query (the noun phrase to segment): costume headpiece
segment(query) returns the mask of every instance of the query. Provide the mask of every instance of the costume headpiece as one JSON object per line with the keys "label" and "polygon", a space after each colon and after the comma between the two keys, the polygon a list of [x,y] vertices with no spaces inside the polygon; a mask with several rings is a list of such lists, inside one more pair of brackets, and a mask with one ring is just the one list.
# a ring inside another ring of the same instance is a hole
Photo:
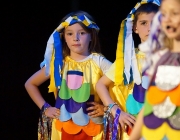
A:
{"label": "costume headpiece", "polygon": [[131,83],[133,80],[137,85],[141,84],[141,78],[140,74],[138,70],[136,57],[134,47],[134,43],[132,35],[133,22],[134,18],[134,14],[139,7],[143,4],[149,3],[153,3],[159,6],[160,4],[159,0],[143,0],[140,2],[138,2],[128,15],[127,18],[122,21],[118,38],[117,48],[116,52],[115,71],[115,84],[118,85],[122,84],[123,80],[125,85]]}
{"label": "costume headpiece", "polygon": [[61,33],[63,29],[69,26],[79,22],[83,23],[86,27],[91,28],[93,28],[99,31],[99,27],[94,22],[89,19],[84,15],[81,15],[77,16],[69,16],[66,20],[61,23],[60,24],[51,35],[47,43],[46,49],[44,57],[44,60],[40,65],[42,68],[45,64],[46,70],[45,70],[47,77],[50,73],[50,64],[53,59],[54,61],[53,69],[52,67],[54,77],[53,77],[55,82],[55,86],[58,87],[61,85],[61,70],[63,65],[63,61],[62,44],[61,37],[62,37]]}

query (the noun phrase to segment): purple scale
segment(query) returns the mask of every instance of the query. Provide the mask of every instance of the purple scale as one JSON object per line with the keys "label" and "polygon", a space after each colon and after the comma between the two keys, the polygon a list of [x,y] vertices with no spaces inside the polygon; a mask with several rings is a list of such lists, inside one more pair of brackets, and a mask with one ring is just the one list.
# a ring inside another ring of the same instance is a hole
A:
{"label": "purple scale", "polygon": [[173,129],[178,130],[180,130],[180,129],[178,129],[174,127],[172,126],[174,125],[171,125],[168,119],[169,118],[164,119],[156,117],[152,112],[150,115],[144,117],[144,122],[145,126],[151,129],[155,129],[159,127],[165,122],[167,122],[169,126]]}
{"label": "purple scale", "polygon": [[144,101],[146,89],[143,88],[141,84],[140,85],[134,84],[133,92],[133,96],[134,98],[137,102],[144,103]]}
{"label": "purple scale", "polygon": [[155,129],[162,125],[163,122],[165,122],[165,119],[158,118],[152,113],[149,115],[144,117],[144,123],[147,127],[151,129]]}
{"label": "purple scale", "polygon": [[86,114],[90,112],[85,110],[89,107],[91,106],[86,103],[89,102],[93,102],[94,100],[94,95],[90,95],[90,97],[87,102],[79,103],[75,101],[71,98],[66,100],[60,98],[59,96],[57,97],[55,106],[56,108],[60,108],[64,103],[65,106],[67,111],[71,113],[76,113],[82,106],[83,112]]}

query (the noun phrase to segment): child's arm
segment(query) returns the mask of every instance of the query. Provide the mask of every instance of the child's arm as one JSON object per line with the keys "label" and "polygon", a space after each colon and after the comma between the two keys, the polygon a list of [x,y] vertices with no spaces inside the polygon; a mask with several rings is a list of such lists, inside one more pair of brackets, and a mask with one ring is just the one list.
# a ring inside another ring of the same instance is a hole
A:
{"label": "child's arm", "polygon": [[99,80],[96,85],[96,90],[100,98],[106,107],[107,106],[110,104],[114,103],[114,102],[111,98],[109,94],[108,87],[109,89],[109,86],[114,82],[112,81],[105,75],[103,76],[99,79]]}
{"label": "child's arm", "polygon": [[49,75],[48,77],[46,76],[45,75],[45,67],[41,69],[34,74],[26,81],[25,86],[26,89],[28,93],[37,106],[41,109],[42,106],[44,105],[45,101],[41,95],[40,90],[39,92],[38,86],[39,86],[44,82],[49,79]]}
{"label": "child's arm", "polygon": [[[26,89],[28,93],[31,98],[40,109],[42,108],[42,107],[45,103],[45,101],[42,96],[38,88],[38,86],[39,86],[47,80],[49,79],[49,76],[46,76],[45,73],[45,67],[44,67],[38,71],[34,74],[26,81],[25,86]],[[54,107],[49,107],[46,111],[45,113],[48,117],[55,118],[58,116],[59,116],[60,112],[59,109],[58,109]]]}
{"label": "child's arm", "polygon": [[129,140],[140,140],[141,136],[141,132],[143,123],[143,115],[144,109],[143,107],[141,111],[138,115],[137,120],[134,126],[130,135],[130,136]]}
{"label": "child's arm", "polygon": [[[107,106],[110,104],[114,103],[114,102],[111,98],[109,93],[108,88],[112,83],[113,85],[113,81],[111,81],[108,77],[104,75],[105,76],[101,77],[99,81],[97,82],[96,87],[97,92],[100,98],[106,107]],[[119,122],[123,130],[125,131],[125,125],[127,125],[132,128],[132,126],[135,122],[135,117],[125,112],[124,113],[121,109],[121,113],[119,118]],[[112,107],[111,112],[114,117],[115,117],[116,111],[118,107],[117,105],[116,105]]]}

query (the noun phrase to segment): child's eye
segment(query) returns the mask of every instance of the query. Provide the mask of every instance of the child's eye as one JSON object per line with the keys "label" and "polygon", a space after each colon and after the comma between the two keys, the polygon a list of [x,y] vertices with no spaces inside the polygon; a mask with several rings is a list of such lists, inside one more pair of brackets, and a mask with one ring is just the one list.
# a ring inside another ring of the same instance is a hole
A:
{"label": "child's eye", "polygon": [[180,13],[176,12],[173,12],[173,15],[178,15]]}
{"label": "child's eye", "polygon": [[163,13],[160,15],[163,17],[165,17],[165,14]]}
{"label": "child's eye", "polygon": [[147,22],[142,22],[141,25],[147,25]]}
{"label": "child's eye", "polygon": [[87,33],[83,31],[79,33],[81,34],[79,35],[83,35]]}
{"label": "child's eye", "polygon": [[71,36],[73,34],[71,33],[67,33],[67,35]]}
{"label": "child's eye", "polygon": [[167,14],[163,13],[162,12],[161,17],[162,21],[163,19],[167,18]]}

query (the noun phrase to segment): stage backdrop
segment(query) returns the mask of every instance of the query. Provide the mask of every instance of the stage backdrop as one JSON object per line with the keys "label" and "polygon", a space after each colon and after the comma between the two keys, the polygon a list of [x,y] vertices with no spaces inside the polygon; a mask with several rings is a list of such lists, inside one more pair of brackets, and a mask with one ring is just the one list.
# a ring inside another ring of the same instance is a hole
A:
{"label": "stage backdrop", "polygon": [[[129,1],[113,0],[108,1],[106,0],[67,0],[41,1],[37,0],[35,1],[20,1],[22,2],[14,1],[4,1],[1,7],[1,21],[0,32],[1,36],[0,45],[1,49],[0,62],[1,65],[0,72],[1,70],[0,99],[1,106],[0,111],[1,116],[0,123],[0,139],[5,140],[37,140],[37,126],[39,114],[39,109],[30,98],[24,87],[24,84],[29,77],[35,72],[40,69],[40,62],[43,60],[46,44],[49,37],[52,32],[57,26],[62,18],[68,13],[75,10],[84,10],[91,14],[95,19],[100,29],[99,35],[102,47],[102,52],[112,63],[115,59],[117,40],[121,21],[124,19],[137,2],[138,0]],[[48,89],[47,88],[49,81],[48,81],[39,87],[46,101],[53,105],[54,105],[54,97],[52,93],[47,93]]]}

